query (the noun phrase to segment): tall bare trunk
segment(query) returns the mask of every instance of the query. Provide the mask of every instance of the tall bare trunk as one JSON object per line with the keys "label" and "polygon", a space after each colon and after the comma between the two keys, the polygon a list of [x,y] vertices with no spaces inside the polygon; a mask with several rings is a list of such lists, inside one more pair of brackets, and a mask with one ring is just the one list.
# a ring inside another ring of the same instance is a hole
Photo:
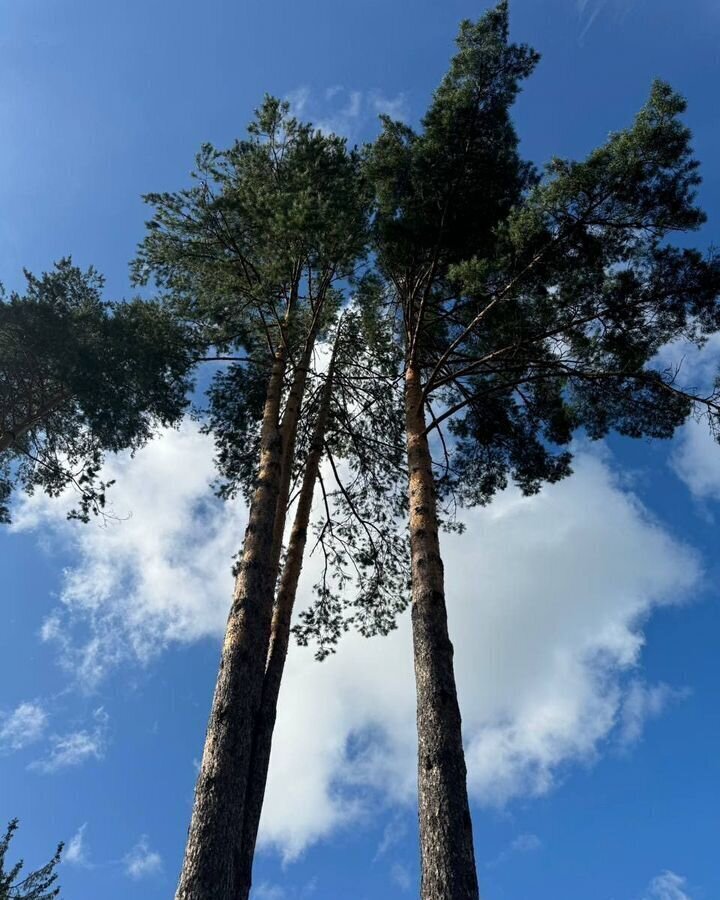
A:
{"label": "tall bare trunk", "polygon": [[411,366],[406,375],[406,418],[409,476],[410,528],[412,574],[412,624],[417,702],[419,815],[422,873],[421,900],[478,900],[479,895],[466,781],[466,771],[453,662],[453,649],[448,632],[444,587],[444,575],[439,543],[436,494],[424,414],[420,372]]}
{"label": "tall bare trunk", "polygon": [[277,596],[273,617],[271,641],[263,686],[261,707],[256,722],[252,759],[244,813],[245,817],[242,846],[241,875],[238,879],[237,900],[248,900],[252,881],[252,868],[263,802],[266,788],[279,693],[288,649],[292,615],[305,550],[315,485],[319,470],[332,395],[335,360],[333,355],[328,372],[306,463],[296,512]]}
{"label": "tall bare trunk", "polygon": [[262,423],[259,473],[250,511],[211,711],[200,772],[197,781],[194,807],[176,900],[230,900],[236,896],[246,785],[252,749],[252,726],[260,706],[272,615],[276,570],[271,563],[274,523],[281,477],[282,448],[279,427],[279,416],[287,352],[282,348],[277,352],[268,385]]}
{"label": "tall bare trunk", "polygon": [[305,350],[299,364],[295,369],[283,416],[280,430],[282,447],[281,474],[273,532],[273,544],[271,556],[271,564],[277,576],[282,550],[283,539],[287,517],[287,508],[289,499],[294,455],[299,421],[315,339],[315,330],[308,337]]}

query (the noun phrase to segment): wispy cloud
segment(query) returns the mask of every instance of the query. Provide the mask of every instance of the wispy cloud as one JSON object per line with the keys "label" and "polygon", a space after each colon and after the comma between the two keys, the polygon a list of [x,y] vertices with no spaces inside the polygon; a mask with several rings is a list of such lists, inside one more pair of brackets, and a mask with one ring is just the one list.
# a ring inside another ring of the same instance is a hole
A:
{"label": "wispy cloud", "polygon": [[13,711],[0,718],[0,750],[11,751],[17,751],[39,740],[44,734],[48,720],[47,713],[39,702],[22,702]]}
{"label": "wispy cloud", "polygon": [[360,140],[377,127],[377,117],[384,114],[396,120],[407,121],[409,114],[408,102],[405,93],[389,97],[379,90],[363,91],[346,88],[340,85],[335,85],[320,92],[315,92],[306,86],[302,86],[286,94],[286,99],[290,102],[293,113],[299,117],[310,121],[321,131],[345,136],[350,140]]}
{"label": "wispy cloud", "polygon": [[407,825],[404,817],[397,815],[392,818],[385,826],[381,840],[378,845],[374,859],[376,861],[388,853],[388,851],[401,842],[407,833]]}
{"label": "wispy cloud", "polygon": [[580,25],[580,31],[578,40],[582,43],[603,12],[611,13],[615,21],[621,21],[636,4],[637,0],[574,0]]}
{"label": "wispy cloud", "polygon": [[252,888],[251,895],[251,900],[308,900],[316,893],[317,885],[317,878],[313,877],[301,886],[295,885],[282,886],[265,881],[260,883]]}
{"label": "wispy cloud", "polygon": [[524,854],[536,851],[542,848],[542,843],[538,835],[527,833],[518,836],[494,859],[486,863],[486,868],[495,868],[507,862],[513,857],[519,854]]}
{"label": "wispy cloud", "polygon": [[29,768],[45,774],[51,774],[61,769],[78,766],[91,759],[99,760],[103,757],[107,743],[108,715],[102,707],[95,710],[93,717],[95,725],[91,728],[79,730],[60,735],[54,735],[51,739],[51,748],[47,756],[30,764]]}
{"label": "wispy cloud", "polygon": [[412,885],[412,881],[410,873],[407,867],[401,863],[394,863],[390,871],[391,880],[404,892],[409,891]]}
{"label": "wispy cloud", "polygon": [[85,831],[88,823],[84,823],[72,837],[66,846],[62,857],[63,863],[85,867],[89,867],[89,863],[88,852],[85,843]]}
{"label": "wispy cloud", "polygon": [[663,683],[655,685],[649,685],[639,680],[634,680],[630,684],[626,692],[619,715],[619,741],[622,747],[628,747],[641,739],[647,721],[659,717],[665,710],[670,703],[680,701],[688,697],[690,692],[686,689],[675,689]]}
{"label": "wispy cloud", "polygon": [[668,870],[659,875],[650,883],[645,900],[692,900],[691,895],[687,893],[687,879],[673,872]]}
{"label": "wispy cloud", "polygon": [[286,892],[281,886],[272,884],[263,882],[253,889],[251,896],[251,900],[285,900],[286,896]]}
{"label": "wispy cloud", "polygon": [[136,881],[144,878],[159,874],[163,868],[162,858],[159,853],[150,848],[147,836],[143,835],[124,858],[125,874]]}

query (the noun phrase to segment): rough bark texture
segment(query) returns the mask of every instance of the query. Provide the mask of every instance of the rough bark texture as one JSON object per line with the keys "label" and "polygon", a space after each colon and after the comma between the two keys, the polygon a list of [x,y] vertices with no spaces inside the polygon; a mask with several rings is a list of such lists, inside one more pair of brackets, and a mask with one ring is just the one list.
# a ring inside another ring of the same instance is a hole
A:
{"label": "rough bark texture", "polygon": [[261,707],[256,721],[251,768],[245,805],[241,860],[241,874],[238,880],[238,900],[248,900],[252,881],[252,867],[267,780],[279,694],[289,643],[292,614],[306,545],[315,485],[322,457],[324,438],[331,404],[334,357],[330,365],[304,471],[301,489],[273,614],[271,641],[263,686]]}
{"label": "rough bark texture", "polygon": [[453,649],[448,632],[444,587],[444,576],[439,544],[436,496],[424,416],[419,370],[410,367],[406,377],[406,419],[408,450],[412,584],[412,624],[417,702],[419,815],[422,873],[421,900],[478,900],[479,895],[466,781],[466,772],[453,662]]}
{"label": "rough bark texture", "polygon": [[188,839],[176,900],[229,900],[236,898],[246,786],[252,749],[252,726],[260,706],[272,614],[276,570],[271,565],[274,521],[281,477],[282,448],[278,422],[286,360],[285,350],[277,352],[268,386],[262,424],[259,473],[250,511],[221,658],[219,673],[212,706]]}

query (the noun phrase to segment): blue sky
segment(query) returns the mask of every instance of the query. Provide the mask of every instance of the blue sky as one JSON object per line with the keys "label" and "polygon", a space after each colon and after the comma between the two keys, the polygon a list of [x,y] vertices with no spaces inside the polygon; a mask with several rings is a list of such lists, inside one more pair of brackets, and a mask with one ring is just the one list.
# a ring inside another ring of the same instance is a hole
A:
{"label": "blue sky", "polygon": [[[717,548],[720,454],[699,426],[690,425],[670,446],[612,440],[601,447],[580,446],[575,478],[525,502],[509,490],[490,509],[469,514],[467,534],[445,541],[450,606],[465,727],[480,879],[486,900],[709,900],[720,895],[716,853],[720,777],[717,636],[720,632]],[[216,503],[210,494],[211,447],[191,426],[158,441],[132,461],[112,460],[115,508],[122,521],[107,528],[64,523],[64,502],[38,498],[18,506],[14,530],[0,533],[0,570],[7,613],[0,643],[0,820],[21,817],[17,848],[31,864],[44,862],[60,838],[71,843],[61,882],[70,900],[171,897],[182,851],[230,589],[229,565],[243,532],[244,508]],[[63,254],[98,267],[108,278],[108,296],[128,295],[128,262],[143,231],[142,192],[180,188],[202,141],[227,144],[242,131],[265,90],[291,98],[301,113],[359,141],[372,137],[378,110],[416,120],[447,63],[458,22],[485,7],[458,0],[402,2],[185,2],[0,1],[0,278],[9,288],[21,286],[23,266],[39,272]],[[406,623],[387,641],[348,640],[337,658],[319,666],[294,647],[283,697],[256,880],[255,900],[400,898],[417,894],[411,657]],[[540,163],[552,155],[581,156],[630,119],[659,75],[685,94],[704,180],[700,200],[711,218],[697,242],[711,244],[720,224],[720,141],[716,89],[720,67],[720,9],[710,0],[513,0],[513,35],[537,46],[544,58],[518,103],[516,119],[525,154]],[[720,342],[686,361],[688,376],[702,381],[720,356]]]}

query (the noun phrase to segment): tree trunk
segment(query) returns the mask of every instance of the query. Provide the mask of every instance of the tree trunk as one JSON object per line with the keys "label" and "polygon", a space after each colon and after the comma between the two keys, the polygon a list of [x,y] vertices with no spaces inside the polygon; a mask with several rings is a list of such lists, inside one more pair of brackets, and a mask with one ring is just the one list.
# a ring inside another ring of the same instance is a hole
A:
{"label": "tree trunk", "polygon": [[292,470],[299,420],[316,333],[311,333],[308,339],[306,348],[299,365],[295,370],[292,383],[289,391],[280,429],[282,447],[281,474],[273,532],[273,544],[271,558],[271,564],[277,577],[282,551],[282,547],[287,515],[287,509],[292,478]]}
{"label": "tree trunk", "polygon": [[332,395],[332,386],[335,360],[333,355],[329,368],[305,467],[302,484],[273,615],[271,640],[263,686],[261,707],[256,722],[252,758],[244,813],[245,817],[241,856],[241,874],[238,879],[237,900],[248,900],[252,881],[252,868],[261,814],[266,787],[279,694],[289,643],[292,614],[305,550],[315,485],[319,471]]}
{"label": "tree trunk", "polygon": [[259,473],[250,511],[221,658],[200,772],[196,787],[194,807],[176,900],[231,900],[236,896],[246,787],[252,748],[252,726],[260,706],[272,615],[276,571],[271,564],[274,522],[281,477],[282,448],[279,427],[279,416],[287,352],[282,348],[277,351],[267,390],[262,422]]}
{"label": "tree trunk", "polygon": [[422,874],[420,900],[478,900],[479,895],[466,781],[466,769],[453,663],[453,649],[448,633],[443,567],[439,544],[436,495],[424,415],[420,372],[411,366],[406,374],[406,418],[409,476],[410,526],[412,576],[412,624],[417,703],[419,816]]}

